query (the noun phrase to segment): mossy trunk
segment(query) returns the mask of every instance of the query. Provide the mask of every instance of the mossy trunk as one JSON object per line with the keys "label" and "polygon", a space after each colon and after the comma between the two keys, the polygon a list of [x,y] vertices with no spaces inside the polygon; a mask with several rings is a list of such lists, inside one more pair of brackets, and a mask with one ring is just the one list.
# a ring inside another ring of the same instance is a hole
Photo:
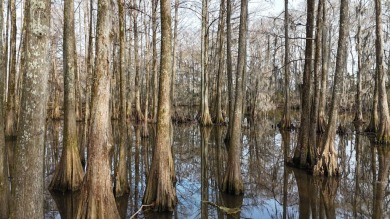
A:
{"label": "mossy trunk", "polygon": [[174,185],[176,180],[174,164],[171,147],[171,131],[172,127],[171,120],[171,101],[170,97],[171,81],[172,68],[171,31],[171,25],[170,0],[160,0],[161,16],[161,36],[163,40],[161,42],[161,59],[159,92],[159,96],[157,120],[157,127],[156,140],[153,153],[152,163],[147,177],[145,193],[143,199],[143,204],[148,205],[153,205],[153,208],[157,211],[173,211],[177,201],[175,186]]}
{"label": "mossy trunk", "polygon": [[216,95],[215,112],[215,123],[217,124],[221,124],[225,123],[225,120],[222,113],[222,81],[224,62],[224,54],[223,50],[224,46],[224,32],[223,34],[225,23],[225,0],[221,0],[220,6],[220,10],[218,30],[217,37],[218,35],[218,56],[219,60],[218,65]]}
{"label": "mossy trunk", "polygon": [[27,24],[26,39],[28,42],[24,52],[26,57],[23,63],[23,73],[22,94],[20,116],[18,127],[19,127],[13,160],[15,164],[14,173],[12,180],[12,188],[13,202],[11,206],[10,218],[44,218],[44,181],[42,177],[44,176],[44,147],[45,127],[47,103],[47,91],[50,68],[49,55],[50,20],[51,14],[50,9],[51,5],[49,0],[36,0],[32,1],[27,1],[28,8],[25,13]]}
{"label": "mossy trunk", "polygon": [[109,34],[111,29],[110,10],[110,1],[106,0],[99,0],[98,5],[96,49],[96,61],[93,87],[92,92],[91,123],[89,135],[87,165],[87,169],[80,196],[81,198],[76,218],[84,219],[89,218],[120,218],[116,205],[111,180],[111,170],[110,166],[111,160],[111,153],[113,146],[111,131],[109,109],[110,91],[109,54]]}

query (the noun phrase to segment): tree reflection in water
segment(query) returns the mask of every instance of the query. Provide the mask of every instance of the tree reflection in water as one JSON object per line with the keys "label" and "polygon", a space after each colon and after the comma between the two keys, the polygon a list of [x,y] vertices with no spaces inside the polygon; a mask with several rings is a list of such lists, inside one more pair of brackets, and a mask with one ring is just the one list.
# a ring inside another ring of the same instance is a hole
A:
{"label": "tree reflection in water", "polygon": [[[227,153],[223,140],[226,131],[226,127],[201,128],[195,125],[178,125],[174,127],[173,136],[173,148],[177,177],[176,185],[178,200],[178,205],[174,212],[167,214],[157,214],[153,212],[141,212],[137,218],[323,218],[390,218],[389,198],[390,190],[388,185],[389,179],[390,157],[390,151],[382,146],[372,145],[366,136],[354,134],[336,137],[336,145],[339,155],[340,168],[343,172],[341,178],[314,178],[301,171],[285,167],[286,158],[291,156],[291,150],[294,146],[297,136],[297,132],[280,132],[272,128],[272,121],[264,120],[251,127],[243,130],[242,138],[243,144],[241,155],[241,164],[245,191],[243,196],[233,197],[220,193],[219,187],[226,167]],[[154,134],[154,126],[150,127],[150,138],[141,138],[139,126],[129,127],[128,161],[130,193],[128,199],[117,200],[117,205],[123,218],[128,218],[138,210],[141,206],[142,195],[144,191],[146,175],[149,167],[153,148]],[[49,121],[46,143],[46,177],[45,182],[50,182],[55,162],[58,162],[62,138],[59,134],[62,127],[60,121]],[[45,204],[46,218],[68,218],[74,203],[73,198],[67,198],[61,194],[61,201],[55,196],[51,196],[47,191]],[[228,215],[216,206],[239,209],[239,213]],[[117,139],[118,134],[114,132]]]}

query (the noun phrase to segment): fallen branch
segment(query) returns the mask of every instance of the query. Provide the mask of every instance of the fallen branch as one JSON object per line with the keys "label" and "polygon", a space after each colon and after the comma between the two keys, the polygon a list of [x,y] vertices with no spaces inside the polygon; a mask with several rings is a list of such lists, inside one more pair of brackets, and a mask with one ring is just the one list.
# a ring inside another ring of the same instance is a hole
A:
{"label": "fallen branch", "polygon": [[134,213],[130,218],[131,219],[135,218],[135,216],[141,212],[144,206],[145,207],[151,207],[155,205],[153,204],[149,204],[151,205],[143,205],[137,210],[138,211]]}
{"label": "fallen branch", "polygon": [[237,208],[231,208],[223,206],[220,206],[212,202],[206,201],[201,201],[215,207],[227,214],[230,215],[239,213],[241,210],[242,209],[235,207]]}

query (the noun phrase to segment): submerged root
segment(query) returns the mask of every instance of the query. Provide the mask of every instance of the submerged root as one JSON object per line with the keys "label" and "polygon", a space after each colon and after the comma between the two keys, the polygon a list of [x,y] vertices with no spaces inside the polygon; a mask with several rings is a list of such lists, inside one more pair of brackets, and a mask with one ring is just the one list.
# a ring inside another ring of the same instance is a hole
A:
{"label": "submerged root", "polygon": [[242,210],[239,207],[231,208],[223,206],[220,206],[212,202],[208,201],[201,201],[204,203],[208,204],[217,208],[223,212],[229,215],[233,215],[238,213]]}

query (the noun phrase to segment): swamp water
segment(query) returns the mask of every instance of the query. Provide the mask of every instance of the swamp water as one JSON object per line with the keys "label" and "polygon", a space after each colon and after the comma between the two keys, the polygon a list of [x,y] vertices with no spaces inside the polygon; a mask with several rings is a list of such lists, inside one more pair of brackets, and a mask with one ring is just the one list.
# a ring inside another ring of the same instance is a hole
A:
{"label": "swamp water", "polygon": [[[243,128],[243,144],[241,156],[241,167],[244,181],[245,195],[236,197],[223,194],[219,192],[218,186],[222,180],[227,158],[226,148],[223,141],[226,131],[226,127],[201,128],[196,125],[182,125],[174,126],[173,135],[173,150],[177,180],[176,185],[178,204],[174,212],[168,215],[139,214],[137,218],[277,218],[390,218],[390,192],[389,183],[390,149],[371,144],[367,136],[354,134],[336,137],[336,144],[342,176],[338,178],[315,178],[300,170],[287,167],[283,164],[287,156],[291,156],[297,141],[297,132],[281,133],[272,127],[273,122],[269,120],[259,121],[255,127]],[[142,206],[142,198],[145,187],[146,173],[151,163],[152,149],[155,131],[152,127],[149,128],[150,138],[141,138],[142,126],[131,126],[129,130],[128,167],[130,187],[130,194],[117,200],[118,209],[123,218],[129,218]],[[46,142],[45,181],[48,186],[60,156],[62,137],[62,124],[57,121],[49,121]],[[72,218],[76,209],[77,194],[52,194],[45,190],[45,218]],[[115,144],[119,142],[117,124],[113,124],[113,132]],[[225,214],[223,206],[240,211],[229,215]],[[119,151],[115,150],[114,157],[118,156]],[[82,133],[81,127],[78,133]]]}

